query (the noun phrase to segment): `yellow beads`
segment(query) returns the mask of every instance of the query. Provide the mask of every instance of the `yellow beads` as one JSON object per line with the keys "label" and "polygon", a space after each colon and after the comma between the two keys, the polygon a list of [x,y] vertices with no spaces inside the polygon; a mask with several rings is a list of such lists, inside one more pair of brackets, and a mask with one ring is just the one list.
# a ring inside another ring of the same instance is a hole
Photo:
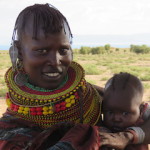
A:
{"label": "yellow beads", "polygon": [[20,106],[18,110],[18,113],[23,113],[25,115],[29,114],[29,109],[30,111],[29,107],[26,107]]}
{"label": "yellow beads", "polygon": [[44,106],[43,109],[43,115],[53,114],[54,113],[53,108],[52,106]]}
{"label": "yellow beads", "polygon": [[67,107],[71,107],[71,103],[67,103],[66,106]]}
{"label": "yellow beads", "polygon": [[46,106],[44,106],[43,109],[43,111],[47,111],[49,108]]}
{"label": "yellow beads", "polygon": [[68,98],[65,100],[67,104],[68,103],[71,101],[71,100],[72,99]]}
{"label": "yellow beads", "polygon": [[8,97],[6,100],[6,104],[7,104],[9,108],[12,103]]}
{"label": "yellow beads", "polygon": [[65,99],[66,105],[66,107],[71,107],[71,105],[75,103],[75,95],[71,95],[69,98]]}

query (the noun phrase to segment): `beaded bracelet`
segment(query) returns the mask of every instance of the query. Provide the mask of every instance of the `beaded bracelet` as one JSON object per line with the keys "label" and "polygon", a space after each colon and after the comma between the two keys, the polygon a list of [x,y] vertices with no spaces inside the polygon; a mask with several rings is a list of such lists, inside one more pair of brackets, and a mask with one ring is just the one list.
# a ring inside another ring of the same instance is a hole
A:
{"label": "beaded bracelet", "polygon": [[145,132],[141,129],[143,128],[137,127],[131,127],[127,128],[126,132],[127,131],[133,134],[133,144],[139,144],[143,143],[145,136]]}

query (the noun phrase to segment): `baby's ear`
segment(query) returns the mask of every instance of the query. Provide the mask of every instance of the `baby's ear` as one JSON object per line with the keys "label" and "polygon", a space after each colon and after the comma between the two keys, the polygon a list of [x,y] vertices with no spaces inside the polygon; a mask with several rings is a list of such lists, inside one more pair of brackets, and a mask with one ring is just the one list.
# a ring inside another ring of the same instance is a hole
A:
{"label": "baby's ear", "polygon": [[142,117],[144,113],[145,109],[145,104],[143,103],[141,104],[140,104],[139,108],[140,106],[140,117]]}
{"label": "baby's ear", "polygon": [[144,104],[141,104],[139,107],[140,111],[140,115],[136,123],[136,125],[139,125],[143,123],[144,122],[143,117],[144,112],[145,108]]}

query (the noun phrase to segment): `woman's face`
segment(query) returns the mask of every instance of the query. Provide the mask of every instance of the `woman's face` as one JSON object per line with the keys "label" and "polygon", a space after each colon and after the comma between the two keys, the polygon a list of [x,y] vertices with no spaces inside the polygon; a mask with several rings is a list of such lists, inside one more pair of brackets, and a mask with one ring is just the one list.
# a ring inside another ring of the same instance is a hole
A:
{"label": "woman's face", "polygon": [[30,83],[39,87],[49,89],[54,89],[58,87],[64,79],[65,76],[67,72],[69,66],[72,60],[72,52],[70,44],[68,38],[64,32],[64,30],[63,29],[61,33],[47,34],[46,38],[45,36],[42,29],[40,28],[38,29],[38,33],[37,40],[33,39],[32,36],[33,31],[33,27],[29,26],[25,27],[25,32],[22,36],[21,43],[21,58],[23,62],[23,66],[26,73],[28,74]]}

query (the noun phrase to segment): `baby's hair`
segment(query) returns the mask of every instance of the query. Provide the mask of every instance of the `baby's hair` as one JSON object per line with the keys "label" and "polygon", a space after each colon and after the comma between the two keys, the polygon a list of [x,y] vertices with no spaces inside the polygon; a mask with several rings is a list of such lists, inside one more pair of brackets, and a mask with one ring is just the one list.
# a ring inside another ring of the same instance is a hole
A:
{"label": "baby's hair", "polygon": [[127,88],[129,84],[135,89],[142,94],[143,94],[143,86],[141,81],[135,76],[129,73],[123,72],[118,73],[120,74],[116,74],[110,79],[109,79],[105,86],[105,93],[107,90],[111,90],[110,89],[114,91],[117,89],[123,89],[123,90]]}
{"label": "baby's hair", "polygon": [[65,28],[65,24],[68,28],[69,32],[69,36],[70,44],[72,41],[72,34],[68,23],[67,20],[60,11],[53,6],[48,4],[35,4],[35,5],[27,7],[20,13],[16,21],[14,30],[12,39],[13,41],[16,40],[16,35],[18,39],[19,38],[21,37],[24,31],[26,24],[27,21],[30,16],[33,15],[33,20],[34,18],[33,25],[33,34],[32,38],[35,39],[37,39],[38,28],[40,24],[41,20],[43,23],[43,29],[45,36],[49,33],[60,33],[63,28],[65,33],[66,33]]}

